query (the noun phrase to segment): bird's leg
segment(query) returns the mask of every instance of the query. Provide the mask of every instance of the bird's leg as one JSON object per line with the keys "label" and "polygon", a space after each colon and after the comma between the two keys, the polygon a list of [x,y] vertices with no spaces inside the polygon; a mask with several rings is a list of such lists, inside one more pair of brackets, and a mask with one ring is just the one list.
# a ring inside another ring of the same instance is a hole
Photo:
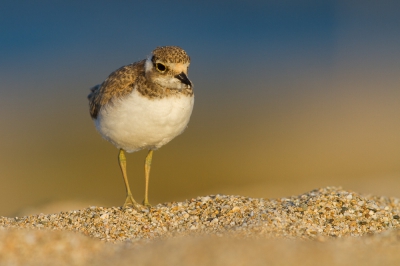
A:
{"label": "bird's leg", "polygon": [[136,208],[136,206],[137,204],[132,195],[128,181],[126,169],[126,158],[123,149],[120,149],[118,157],[119,164],[121,169],[125,184],[126,188],[126,194],[127,194],[125,202],[123,206],[124,208],[128,206],[126,205],[131,205]]}
{"label": "bird's leg", "polygon": [[143,206],[144,205],[148,207],[152,207],[151,206],[148,200],[148,193],[149,177],[151,165],[152,160],[153,150],[149,150],[145,160],[145,167],[144,165],[145,173],[145,197],[143,202]]}

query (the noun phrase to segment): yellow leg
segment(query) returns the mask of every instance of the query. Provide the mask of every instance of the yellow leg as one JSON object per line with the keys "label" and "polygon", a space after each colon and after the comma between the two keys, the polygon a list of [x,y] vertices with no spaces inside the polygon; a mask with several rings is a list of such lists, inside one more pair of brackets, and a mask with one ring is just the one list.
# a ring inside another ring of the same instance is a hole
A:
{"label": "yellow leg", "polygon": [[147,157],[146,155],[145,164],[145,197],[143,202],[143,206],[144,205],[148,207],[152,207],[151,206],[148,200],[148,191],[149,181],[149,177],[151,166],[153,151],[154,150],[149,150]]}
{"label": "yellow leg", "polygon": [[126,205],[131,205],[136,208],[137,206],[136,207],[137,204],[132,195],[128,181],[126,169],[126,158],[123,149],[120,149],[118,157],[119,164],[121,169],[125,184],[126,188],[126,194],[127,194],[125,202],[123,206],[124,208],[128,206]]}

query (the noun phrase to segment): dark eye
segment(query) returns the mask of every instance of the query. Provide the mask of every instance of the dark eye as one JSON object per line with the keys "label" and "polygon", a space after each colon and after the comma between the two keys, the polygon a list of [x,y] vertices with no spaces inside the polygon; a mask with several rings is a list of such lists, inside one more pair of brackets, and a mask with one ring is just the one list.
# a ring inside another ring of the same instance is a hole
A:
{"label": "dark eye", "polygon": [[156,63],[156,67],[158,71],[163,72],[166,70],[166,66],[165,65],[160,63]]}

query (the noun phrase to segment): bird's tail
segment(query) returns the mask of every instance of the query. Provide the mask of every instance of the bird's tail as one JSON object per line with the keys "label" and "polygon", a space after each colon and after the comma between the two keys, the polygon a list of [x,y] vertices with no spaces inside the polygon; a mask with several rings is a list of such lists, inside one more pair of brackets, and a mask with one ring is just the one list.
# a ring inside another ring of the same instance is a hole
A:
{"label": "bird's tail", "polygon": [[90,89],[91,93],[88,95],[88,99],[91,100],[92,98],[96,93],[96,91],[100,89],[101,84],[99,84],[95,86]]}

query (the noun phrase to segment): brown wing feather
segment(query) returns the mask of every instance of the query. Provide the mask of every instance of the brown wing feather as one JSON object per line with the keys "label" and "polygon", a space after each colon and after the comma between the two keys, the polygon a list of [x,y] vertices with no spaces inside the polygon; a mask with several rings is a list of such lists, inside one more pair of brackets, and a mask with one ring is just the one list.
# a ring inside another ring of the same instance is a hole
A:
{"label": "brown wing feather", "polygon": [[128,94],[133,90],[135,82],[139,76],[145,75],[144,68],[145,60],[122,67],[111,73],[108,77],[102,84],[94,86],[91,90],[91,92],[88,96],[90,112],[91,118],[96,119],[101,107],[109,103],[112,99],[124,96]]}

